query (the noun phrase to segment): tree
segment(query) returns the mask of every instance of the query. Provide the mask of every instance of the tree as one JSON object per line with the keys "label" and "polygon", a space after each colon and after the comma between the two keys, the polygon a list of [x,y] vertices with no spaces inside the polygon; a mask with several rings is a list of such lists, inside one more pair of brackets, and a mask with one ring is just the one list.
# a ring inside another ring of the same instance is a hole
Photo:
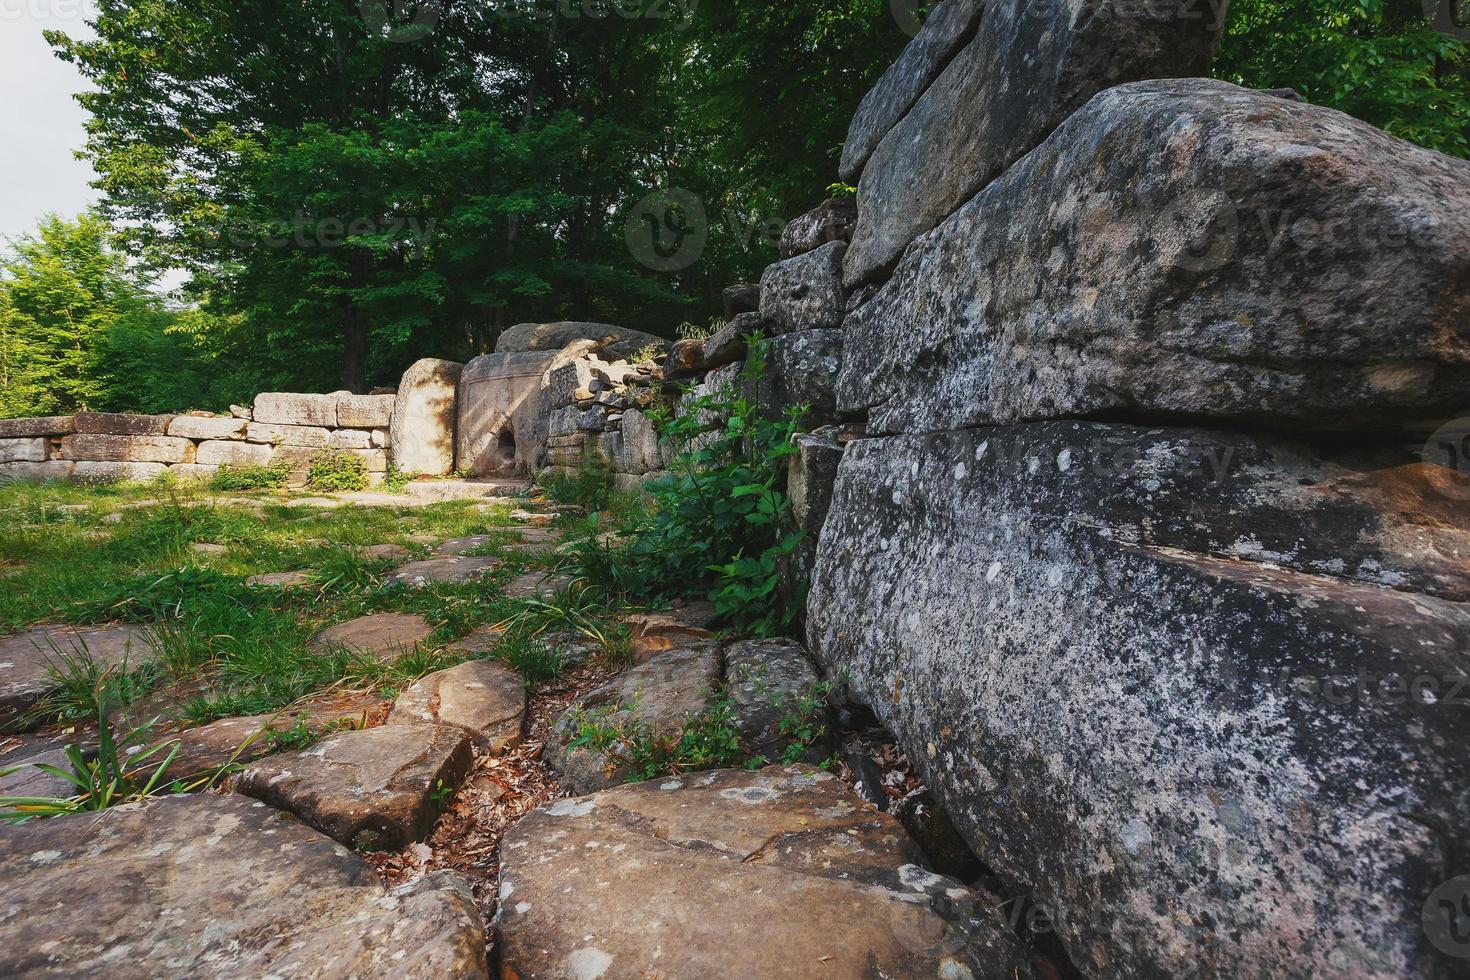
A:
{"label": "tree", "polygon": [[0,417],[15,417],[69,413],[84,407],[110,411],[175,411],[189,406],[206,386],[202,376],[209,373],[185,335],[172,332],[179,319],[150,288],[150,279],[128,265],[125,256],[109,247],[109,226],[96,215],[86,214],[72,222],[53,215],[43,220],[36,234],[20,239],[0,264]]}
{"label": "tree", "polygon": [[1255,88],[1294,87],[1310,102],[1336,108],[1374,124],[1399,137],[1454,155],[1470,157],[1470,56],[1464,40],[1470,33],[1443,19],[1456,0],[1431,0],[1428,6],[1443,12],[1436,27],[1423,0],[1232,0],[1228,32],[1215,66],[1216,76]]}

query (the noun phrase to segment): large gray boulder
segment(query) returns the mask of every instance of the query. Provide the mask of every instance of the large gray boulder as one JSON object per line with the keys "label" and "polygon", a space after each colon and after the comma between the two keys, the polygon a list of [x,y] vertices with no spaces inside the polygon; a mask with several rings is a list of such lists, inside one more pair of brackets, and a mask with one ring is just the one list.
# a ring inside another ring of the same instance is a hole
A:
{"label": "large gray boulder", "polygon": [[158,799],[139,804],[0,829],[0,976],[28,978],[98,976],[125,978],[243,976],[399,978],[487,977],[482,923],[467,883],[456,875],[440,871],[397,889],[384,888],[370,864],[301,823],[246,797],[207,795]]}
{"label": "large gray boulder", "polygon": [[603,352],[617,358],[630,358],[646,346],[667,346],[667,340],[639,331],[607,324],[566,321],[542,324],[526,323],[514,326],[504,331],[497,340],[495,353],[556,352],[579,340],[594,340]]}
{"label": "large gray boulder", "polygon": [[[1429,594],[1464,595],[1470,573],[1422,557],[1438,523],[1451,518],[1460,543],[1470,521],[1405,490],[1405,473],[1312,461],[1306,452],[1205,433],[1058,423],[861,441],[848,446],[819,551],[809,610],[809,645],[819,661],[894,732],[976,852],[1016,890],[1035,896],[1084,974],[1114,976],[1452,976],[1464,966],[1440,955],[1427,935],[1443,912],[1428,900],[1439,885],[1469,871],[1463,837],[1470,820],[1470,710],[1466,682],[1470,605]],[[1209,459],[1226,447],[1242,453],[1217,484]],[[1095,446],[1114,439],[1137,450],[1126,466]]]}
{"label": "large gray boulder", "polygon": [[914,104],[960,49],[972,39],[986,5],[982,0],[946,0],[931,11],[921,30],[860,104],[851,123],[839,165],[839,175],[845,181],[854,181],[878,144]]}
{"label": "large gray boulder", "polygon": [[1329,429],[1391,429],[1408,420],[1455,413],[1470,397],[1470,164],[1410,145],[1343,114],[1206,79],[1122,85],[1093,99],[1044,144],[910,250],[889,284],[848,318],[838,401],[844,411],[868,411],[872,433],[915,432],[1104,412],[1221,419]]}
{"label": "large gray boulder", "polygon": [[440,359],[423,359],[413,364],[402,377],[391,416],[390,437],[394,462],[401,472],[444,477],[455,470],[455,431],[457,412],[457,389],[464,365]]}
{"label": "large gray boulder", "polygon": [[497,475],[507,477],[522,475],[536,465],[535,437],[543,377],[555,354],[543,352],[489,354],[473,359],[466,365],[460,381],[456,443],[457,468],[477,476]]}
{"label": "large gray boulder", "polygon": [[[1092,0],[992,0],[987,5],[977,34],[879,144],[864,169],[858,187],[859,218],[845,263],[849,287],[881,277],[914,238],[932,229],[1034,147],[1095,94],[1123,82],[1204,74],[1223,31],[1223,11],[1203,4],[1123,2],[1100,4]],[[1021,211],[1012,220],[1027,220]]]}
{"label": "large gray boulder", "polygon": [[804,421],[807,426],[831,420],[836,414],[836,387],[844,351],[844,333],[839,329],[801,330],[775,337],[768,344],[766,369],[758,384],[752,384],[748,378],[740,382],[763,414],[773,419],[780,418],[788,407],[804,405],[809,409]]}

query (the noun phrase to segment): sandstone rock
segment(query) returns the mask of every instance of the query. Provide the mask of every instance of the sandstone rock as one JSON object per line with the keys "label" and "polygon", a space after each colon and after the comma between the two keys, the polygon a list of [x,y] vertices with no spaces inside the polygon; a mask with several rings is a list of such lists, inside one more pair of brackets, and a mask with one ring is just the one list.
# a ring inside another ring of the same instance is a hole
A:
{"label": "sandstone rock", "polygon": [[252,466],[269,466],[272,459],[272,450],[270,446],[230,441],[206,441],[197,445],[196,462],[202,465],[241,467]]}
{"label": "sandstone rock", "polygon": [[250,406],[230,405],[230,413],[232,417],[248,421],[253,420],[253,408]]}
{"label": "sandstone rock", "polygon": [[315,426],[286,425],[257,422],[248,423],[245,437],[249,442],[278,446],[317,449],[326,448],[329,444],[330,431],[326,428]]}
{"label": "sandstone rock", "polygon": [[[1395,428],[1404,420],[1454,413],[1470,400],[1470,249],[1470,164],[1412,146],[1334,110],[1292,103],[1213,80],[1124,85],[1095,98],[1043,145],[914,247],[879,296],[850,316],[838,400],[842,410],[869,410],[869,432],[925,431],[1108,411],[1251,421],[1346,430]],[[1301,221],[1337,231],[1303,238]]]}
{"label": "sandstone rock", "polygon": [[758,312],[760,305],[760,286],[756,284],[739,284],[725,289],[722,297],[725,320],[730,321],[742,314]]}
{"label": "sandstone rock", "polygon": [[[821,543],[808,611],[811,648],[828,672],[885,722],[986,865],[1044,908],[1074,960],[1087,975],[1278,975],[1450,976],[1454,969],[1428,941],[1420,913],[1435,886],[1466,871],[1443,834],[1470,821],[1470,715],[1450,691],[1464,688],[1470,605],[1416,591],[1439,574],[1394,525],[1435,524],[1435,511],[1410,519],[1394,472],[1340,473],[1320,489],[1292,481],[1334,469],[1263,449],[1216,487],[1195,450],[1221,440],[1188,432],[1121,432],[1144,455],[1121,471],[1085,448],[1111,427],[1059,423],[862,441],[848,446]],[[1372,513],[1376,485],[1391,504],[1376,514],[1382,564],[1403,576],[1396,592],[1343,576],[1374,550],[1345,519]],[[1260,548],[1236,532],[1260,530]],[[1341,568],[1330,557],[1347,544]]]}
{"label": "sandstone rock", "polygon": [[493,654],[498,648],[506,633],[505,627],[498,624],[484,624],[476,628],[464,637],[449,644],[446,648],[449,652],[472,657],[485,657]]}
{"label": "sandstone rock", "polygon": [[833,242],[803,255],[776,263],[767,268],[762,278],[760,315],[763,324],[770,335],[798,331],[836,329],[842,325],[846,312],[846,293],[842,281],[843,256],[849,246],[842,242]]}
{"label": "sandstone rock", "polygon": [[853,182],[859,177],[866,162],[884,137],[904,116],[964,45],[972,39],[987,5],[981,0],[947,0],[931,10],[919,33],[861,102],[851,122],[839,167],[839,174],[844,181]]}
{"label": "sandstone rock", "polygon": [[503,563],[497,558],[442,557],[411,563],[396,570],[387,577],[386,585],[404,585],[411,588],[422,588],[435,583],[459,584],[477,581],[497,568]]}
{"label": "sandstone rock", "polygon": [[254,422],[295,426],[332,428],[337,426],[337,408],[339,396],[332,395],[278,393],[263,393],[255,397],[252,414]]}
{"label": "sandstone rock", "polygon": [[1016,979],[1033,976],[1023,950],[996,910],[959,883],[927,872],[895,820],[870,808],[825,771],[795,767],[757,772],[724,771],[666,779],[620,788],[577,800],[562,800],[532,813],[508,832],[502,852],[496,934],[506,977],[595,977],[624,980],[654,976],[790,978],[835,977]]}
{"label": "sandstone rock", "polygon": [[681,732],[688,718],[704,711],[720,678],[720,655],[713,641],[689,640],[681,647],[662,654],[627,671],[577,701],[556,722],[545,749],[545,760],[560,774],[563,784],[578,793],[594,792],[626,780],[632,771],[625,744],[606,747],[570,745],[585,728],[616,729],[629,738],[639,732],[667,734]]}
{"label": "sandstone rock", "polygon": [[704,341],[699,339],[686,339],[677,341],[672,346],[664,368],[669,375],[698,373],[706,368],[704,360]]}
{"label": "sandstone rock", "polygon": [[38,463],[46,461],[48,453],[48,440],[44,438],[24,438],[22,439],[0,439],[0,464],[21,463]]}
{"label": "sandstone rock", "polygon": [[74,432],[81,434],[122,435],[142,435],[165,436],[174,416],[153,416],[109,413],[79,412],[74,417]]}
{"label": "sandstone rock", "polygon": [[388,468],[388,456],[385,450],[379,449],[346,449],[345,451],[361,459],[369,476],[385,474]]}
{"label": "sandstone rock", "polygon": [[186,463],[194,461],[195,446],[189,440],[164,436],[126,436],[80,433],[62,438],[61,453],[63,458],[75,461],[138,463]]}
{"label": "sandstone rock", "polygon": [[230,550],[227,546],[210,543],[197,542],[190,545],[190,550],[197,554],[209,556],[221,556],[228,555]]}
{"label": "sandstone rock", "polygon": [[70,461],[48,461],[46,462],[28,462],[0,464],[0,479],[32,481],[42,482],[52,480],[69,480],[73,477],[74,464]]}
{"label": "sandstone rock", "polygon": [[402,724],[333,736],[306,750],[275,755],[248,768],[238,779],[238,791],[290,812],[340,842],[357,850],[396,850],[428,836],[440,813],[432,795],[442,786],[454,790],[473,765],[469,735],[458,728],[428,724]]}
{"label": "sandstone rock", "polygon": [[444,360],[426,359],[413,364],[403,376],[395,402],[390,428],[395,461],[400,471],[438,477],[452,473],[455,465],[456,390],[463,369],[462,365]]}
{"label": "sandstone rock", "polygon": [[167,432],[169,436],[196,440],[235,439],[243,438],[246,426],[246,420],[234,418],[179,416],[170,423]]}
{"label": "sandstone rock", "polygon": [[328,448],[339,450],[351,450],[355,449],[364,450],[373,448],[370,431],[357,429],[340,429],[329,432],[327,439]]}
{"label": "sandstone rock", "polygon": [[[8,885],[0,902],[0,975],[29,977],[122,976],[351,976],[369,978],[486,977],[482,923],[468,886],[458,876],[440,872],[391,892],[380,884],[370,865],[310,829],[242,796],[169,797],[109,811],[27,823],[4,831],[0,873]],[[186,914],[160,914],[171,909],[188,910]]]}
{"label": "sandstone rock", "polygon": [[537,598],[544,599],[554,598],[558,595],[567,591],[573,580],[571,576],[539,572],[534,572],[518,576],[506,584],[501,591],[506,598],[516,600]]}
{"label": "sandstone rock", "polygon": [[498,338],[495,349],[496,353],[556,352],[579,340],[595,341],[599,348],[617,358],[630,358],[645,347],[666,345],[668,341],[643,332],[606,324],[565,321],[541,324],[526,323],[511,327]]}
{"label": "sandstone rock", "polygon": [[704,364],[711,368],[744,361],[747,354],[746,335],[756,330],[762,330],[762,323],[758,312],[739,314],[719,331],[704,342],[703,353]]}
{"label": "sandstone rock", "polygon": [[[819,762],[831,755],[831,740],[827,729],[826,704],[818,673],[800,644],[784,637],[736,642],[725,649],[725,674],[736,727],[741,736],[743,746],[753,756],[761,756],[768,762]],[[811,725],[818,734],[809,746],[797,746],[792,732],[782,732],[783,722],[796,721]],[[789,752],[797,753],[795,758],[783,758]]]}
{"label": "sandstone rock", "polygon": [[437,556],[446,557],[454,557],[466,555],[489,548],[495,544],[496,538],[491,535],[473,535],[467,537],[451,539],[441,543],[434,548],[433,553]]}
{"label": "sandstone rock", "polygon": [[614,467],[618,472],[632,474],[644,474],[661,470],[666,463],[656,424],[644,413],[635,409],[628,409],[623,415],[620,431],[621,435],[620,448]]}
{"label": "sandstone rock", "polygon": [[[1224,29],[1224,14],[1178,3],[1095,5],[1089,0],[1061,0],[1040,6],[1028,0],[998,0],[987,5],[977,34],[876,147],[858,183],[859,218],[846,259],[845,280],[850,287],[878,277],[896,262],[908,243],[937,225],[1038,144],[1094,95],[1126,81],[1203,75]],[[1011,215],[1027,215],[1014,225],[1030,224],[1029,211],[1016,209]]]}
{"label": "sandstone rock", "polygon": [[514,476],[529,471],[535,464],[541,408],[543,377],[557,360],[555,355],[543,352],[488,355],[476,358],[467,364],[460,382],[456,452],[460,467],[476,475]]}
{"label": "sandstone rock", "polygon": [[340,395],[337,400],[337,425],[341,427],[366,429],[385,428],[391,424],[391,418],[396,398],[396,392],[388,394],[358,395]]}
{"label": "sandstone rock", "polygon": [[75,416],[62,416],[58,417],[26,418],[0,420],[0,439],[14,439],[44,437],[57,437],[72,434],[75,430]]}
{"label": "sandstone rock", "polygon": [[465,730],[481,750],[498,756],[520,744],[525,721],[527,698],[525,681],[519,673],[499,664],[481,660],[468,662],[424,677],[402,693],[395,702],[388,723],[394,725],[432,723]]}
{"label": "sandstone rock", "polygon": [[53,669],[60,669],[66,660],[85,658],[104,668],[138,668],[153,658],[154,646],[143,629],[136,626],[85,628],[43,626],[0,638],[0,732],[23,727],[26,714],[59,686],[52,673]]}
{"label": "sandstone rock", "polygon": [[263,587],[287,589],[310,586],[314,580],[311,573],[300,571],[262,574],[247,578],[245,583],[247,587]]}
{"label": "sandstone rock", "polygon": [[373,447],[380,448],[391,448],[391,439],[389,431],[385,429],[376,429],[371,431],[370,436],[370,442]]}
{"label": "sandstone rock", "polygon": [[408,549],[401,545],[387,543],[383,544],[360,546],[355,546],[351,550],[356,557],[370,561],[397,560],[407,557],[409,553]]}
{"label": "sandstone rock", "polygon": [[434,629],[422,616],[396,613],[385,613],[363,616],[328,628],[312,640],[312,647],[323,650],[341,648],[370,656],[397,659],[414,648],[427,642]]}
{"label": "sandstone rock", "polygon": [[119,462],[75,461],[72,470],[72,479],[79,483],[148,482],[156,479],[164,474],[168,468],[165,464],[153,462]]}
{"label": "sandstone rock", "polygon": [[850,241],[852,230],[857,218],[856,203],[849,199],[832,199],[826,201],[811,211],[787,224],[780,241],[779,254],[782,260],[788,260],[808,253],[830,243]]}

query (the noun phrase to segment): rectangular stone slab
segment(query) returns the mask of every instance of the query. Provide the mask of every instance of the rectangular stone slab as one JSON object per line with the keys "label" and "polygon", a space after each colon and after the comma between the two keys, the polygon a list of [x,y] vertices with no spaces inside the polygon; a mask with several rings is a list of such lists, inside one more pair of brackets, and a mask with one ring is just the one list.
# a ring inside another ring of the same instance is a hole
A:
{"label": "rectangular stone slab", "polygon": [[1043,144],[910,250],[886,287],[847,318],[837,397],[839,410],[868,414],[869,433],[922,432],[1051,418],[1100,415],[1223,420],[1350,431],[1396,429],[1405,422],[1455,415],[1470,404],[1470,165],[1414,146],[1343,114],[1206,79],[1122,85],[1093,99]]}
{"label": "rectangular stone slab", "polygon": [[894,264],[909,243],[938,224],[1038,144],[1095,94],[1123,82],[1204,74],[1224,29],[1223,8],[1181,0],[1099,3],[1094,0],[988,0],[977,33],[876,148],[863,171],[857,194],[859,217],[846,258],[845,275],[849,287],[877,279]]}
{"label": "rectangular stone slab", "polygon": [[63,458],[79,461],[138,463],[186,463],[194,461],[195,447],[191,440],[164,436],[140,435],[132,436],[79,433],[62,438],[61,451]]}
{"label": "rectangular stone slab", "polygon": [[167,430],[174,417],[169,415],[155,416],[109,413],[79,412],[74,417],[74,429],[75,433],[111,435],[151,435],[162,436],[167,434]]}
{"label": "rectangular stone slab", "polygon": [[0,438],[4,439],[55,436],[67,435],[75,431],[75,416],[61,416],[57,417],[28,418],[0,420]]}

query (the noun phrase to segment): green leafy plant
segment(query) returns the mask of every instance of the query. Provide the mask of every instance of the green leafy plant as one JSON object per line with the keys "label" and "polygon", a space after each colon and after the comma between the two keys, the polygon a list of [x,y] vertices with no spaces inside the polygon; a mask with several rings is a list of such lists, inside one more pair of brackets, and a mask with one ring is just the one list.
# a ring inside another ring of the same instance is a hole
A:
{"label": "green leafy plant", "polygon": [[560,471],[548,474],[542,478],[540,485],[544,494],[550,499],[558,503],[579,506],[589,511],[601,511],[607,509],[612,501],[615,490],[613,476],[606,468],[595,463],[585,463],[570,474]]}
{"label": "green leafy plant", "polygon": [[344,450],[325,450],[311,457],[307,478],[307,488],[322,492],[350,492],[364,490],[369,484],[366,462],[359,456]]}
{"label": "green leafy plant", "polygon": [[792,764],[805,758],[813,747],[827,738],[829,731],[827,712],[827,701],[832,686],[827,680],[812,684],[803,690],[789,694],[782,703],[783,713],[778,722],[778,730],[781,736],[789,741],[780,761],[784,764]]}
{"label": "green leafy plant", "polygon": [[416,472],[399,470],[396,463],[390,461],[381,489],[387,493],[397,495],[406,493],[408,487],[418,476]]}
{"label": "green leafy plant", "polygon": [[530,685],[555,679],[565,671],[565,657],[555,644],[520,632],[509,634],[495,647],[493,657],[521,674]]}
{"label": "green leafy plant", "polygon": [[221,466],[211,479],[209,485],[214,491],[237,492],[272,489],[278,489],[286,486],[290,476],[290,468],[282,463],[266,466],[257,465],[237,467]]}
{"label": "green leafy plant", "polygon": [[430,793],[430,800],[436,810],[443,812],[452,800],[454,793],[454,787],[447,785],[441,779],[436,781],[435,787]]}

